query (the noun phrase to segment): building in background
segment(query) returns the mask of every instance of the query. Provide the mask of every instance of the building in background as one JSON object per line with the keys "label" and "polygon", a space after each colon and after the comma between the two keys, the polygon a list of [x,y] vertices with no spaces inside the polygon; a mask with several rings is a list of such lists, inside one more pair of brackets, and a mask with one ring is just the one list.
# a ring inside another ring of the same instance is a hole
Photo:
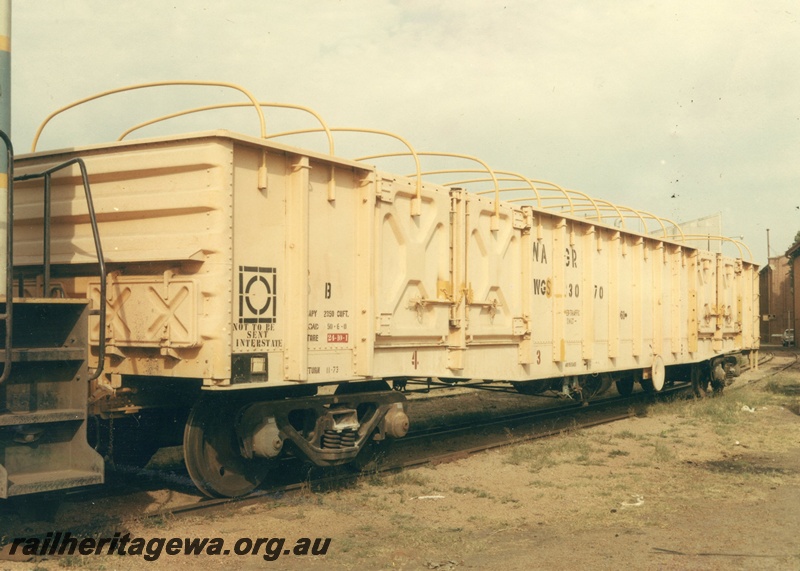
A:
{"label": "building in background", "polygon": [[[761,269],[759,273],[760,306],[761,322],[761,343],[781,344],[781,336],[786,329],[794,328],[795,315],[790,276],[790,267],[788,254],[793,250],[790,249],[787,255],[769,258],[768,264]],[[794,262],[798,263],[798,258],[795,258]],[[797,243],[794,248],[800,247]]]}

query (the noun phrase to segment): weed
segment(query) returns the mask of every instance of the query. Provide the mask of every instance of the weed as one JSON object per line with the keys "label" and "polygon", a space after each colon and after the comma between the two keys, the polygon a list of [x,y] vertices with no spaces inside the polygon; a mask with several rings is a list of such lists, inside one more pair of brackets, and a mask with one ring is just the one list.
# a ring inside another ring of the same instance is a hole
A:
{"label": "weed", "polygon": [[142,526],[146,528],[162,528],[167,526],[169,517],[163,514],[159,514],[151,517],[148,517],[142,520],[141,521]]}
{"label": "weed", "polygon": [[537,472],[547,466],[555,465],[555,461],[551,457],[550,446],[525,445],[519,446],[512,447],[504,461],[507,463],[515,465],[527,465],[532,472]]}
{"label": "weed", "polygon": [[417,471],[403,471],[393,476],[390,483],[394,486],[403,485],[411,485],[424,486],[429,484],[432,478]]}
{"label": "weed", "polygon": [[556,452],[562,454],[576,454],[579,456],[584,456],[588,457],[592,451],[592,445],[583,434],[579,434],[567,438],[563,441],[561,449]]}
{"label": "weed", "polygon": [[620,450],[621,449],[616,449],[609,452],[608,455],[610,457],[629,456],[631,452]]}
{"label": "weed", "polygon": [[454,493],[461,494],[472,494],[479,498],[492,498],[492,496],[486,491],[471,487],[464,487],[456,486],[452,488]]}
{"label": "weed", "polygon": [[85,567],[89,566],[91,562],[88,557],[85,557],[77,555],[67,555],[58,559],[58,564],[60,567],[73,568]]}
{"label": "weed", "polygon": [[530,472],[538,472],[544,468],[567,462],[573,462],[585,465],[592,462],[592,453],[597,446],[585,433],[575,433],[569,432],[557,437],[546,441],[511,448],[504,461],[510,464],[527,466]]}
{"label": "weed", "polygon": [[380,473],[375,472],[369,474],[365,479],[366,483],[371,486],[379,487],[383,487],[388,485],[387,479]]}
{"label": "weed", "polygon": [[667,462],[673,460],[675,456],[674,452],[670,448],[664,444],[659,442],[660,443],[655,443],[653,455],[654,459],[658,462]]}
{"label": "weed", "polygon": [[538,479],[532,480],[527,485],[538,488],[548,488],[559,487],[558,483],[551,480],[545,480]]}

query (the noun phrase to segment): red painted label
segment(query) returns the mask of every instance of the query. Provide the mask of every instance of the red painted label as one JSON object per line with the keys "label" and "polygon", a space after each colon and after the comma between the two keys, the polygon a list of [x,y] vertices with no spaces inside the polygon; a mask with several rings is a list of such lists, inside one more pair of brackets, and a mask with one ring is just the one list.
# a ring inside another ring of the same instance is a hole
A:
{"label": "red painted label", "polygon": [[327,343],[347,343],[349,340],[349,333],[327,333]]}

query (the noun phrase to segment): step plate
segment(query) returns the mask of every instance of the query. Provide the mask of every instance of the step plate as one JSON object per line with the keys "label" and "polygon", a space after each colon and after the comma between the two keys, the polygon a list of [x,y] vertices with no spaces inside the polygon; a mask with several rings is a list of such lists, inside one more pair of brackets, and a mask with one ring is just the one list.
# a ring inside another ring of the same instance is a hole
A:
{"label": "step plate", "polygon": [[52,472],[14,475],[8,479],[7,486],[0,482],[0,498],[5,498],[24,495],[99,484],[103,483],[103,473],[74,470],[63,470]]}

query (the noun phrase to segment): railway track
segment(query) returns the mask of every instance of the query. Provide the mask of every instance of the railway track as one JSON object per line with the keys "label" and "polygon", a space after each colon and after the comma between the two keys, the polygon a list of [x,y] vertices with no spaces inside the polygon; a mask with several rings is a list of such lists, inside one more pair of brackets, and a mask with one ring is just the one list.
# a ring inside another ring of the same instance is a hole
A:
{"label": "railway track", "polygon": [[[166,519],[256,504],[303,490],[320,490],[342,487],[363,477],[390,473],[427,464],[438,464],[462,459],[481,452],[548,437],[566,432],[614,422],[646,413],[646,407],[654,402],[691,395],[691,383],[673,385],[658,394],[636,392],[628,397],[615,396],[597,399],[586,405],[568,403],[506,414],[493,415],[489,418],[460,420],[439,426],[426,427],[412,432],[402,440],[395,441],[388,451],[378,450],[377,459],[360,472],[348,467],[334,470],[305,469],[299,462],[290,460],[283,466],[289,481],[264,488],[242,498],[206,499],[192,493],[192,484],[186,476],[137,469],[134,479],[144,478],[144,483],[134,483],[135,492],[156,487],[166,487],[187,495],[187,502],[139,515],[142,520]],[[74,502],[77,511],[83,503],[98,501],[98,494],[113,499],[132,491],[127,484],[77,491],[69,495],[69,501]],[[118,529],[123,519],[129,517],[130,513],[118,513],[80,524],[69,525],[74,534],[92,535],[108,529]],[[794,367],[799,359],[795,352],[792,361],[747,384],[759,381]],[[52,524],[39,521],[35,530],[28,526],[27,536],[43,535],[52,530]],[[758,366],[765,365],[774,359],[774,354],[764,354]],[[123,468],[118,473],[124,482],[134,470]]]}
{"label": "railway track", "polygon": [[[324,470],[316,468],[309,469],[291,458],[280,468],[287,482],[266,487],[242,498],[208,499],[195,494],[188,476],[119,467],[114,478],[119,485],[75,491],[67,496],[72,510],[80,512],[82,505],[93,504],[101,498],[114,501],[128,494],[159,488],[168,488],[187,495],[187,501],[179,505],[139,515],[142,520],[156,520],[255,504],[303,490],[322,490],[344,486],[363,477],[390,473],[427,464],[437,464],[457,460],[484,451],[619,420],[640,414],[653,399],[671,398],[690,389],[690,385],[681,385],[655,395],[638,392],[629,397],[602,398],[583,406],[579,404],[564,404],[509,414],[494,415],[487,419],[461,421],[414,431],[402,440],[395,441],[388,451],[378,450],[376,461],[359,472],[350,466]],[[69,524],[73,534],[93,535],[104,529],[118,529],[123,519],[129,517],[130,513],[114,513],[88,522]],[[54,515],[30,513],[41,507],[46,511],[53,509],[53,501],[44,500],[43,506],[37,506],[27,498],[28,518],[36,520],[36,530],[26,531],[27,536],[43,535],[52,530],[52,523],[41,524]]]}
{"label": "railway track", "polygon": [[[746,384],[756,384],[764,381],[781,373],[791,369],[798,365],[800,361],[800,354],[795,350],[781,350],[780,354],[789,356],[792,360],[787,364],[779,365],[772,371],[756,379],[749,380]],[[775,353],[767,353],[759,361],[759,367],[773,361],[775,357]]]}

